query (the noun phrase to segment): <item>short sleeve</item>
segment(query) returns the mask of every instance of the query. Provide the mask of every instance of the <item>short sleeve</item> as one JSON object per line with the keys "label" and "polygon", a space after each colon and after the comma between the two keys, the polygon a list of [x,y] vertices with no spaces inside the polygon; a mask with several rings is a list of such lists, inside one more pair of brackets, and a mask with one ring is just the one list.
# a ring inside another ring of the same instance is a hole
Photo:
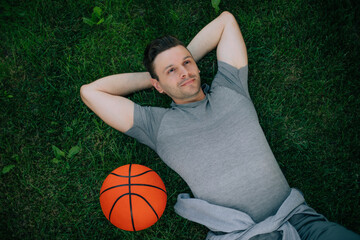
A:
{"label": "short sleeve", "polygon": [[134,122],[133,127],[128,130],[125,134],[136,139],[140,142],[148,146],[156,151],[156,141],[157,135],[161,121],[167,110],[168,109],[157,107],[145,107],[135,104],[134,107]]}
{"label": "short sleeve", "polygon": [[239,69],[236,68],[227,63],[219,61],[218,62],[218,71],[216,75],[212,84],[212,88],[216,87],[217,86],[223,86],[234,90],[250,99],[250,96],[248,90],[248,65],[245,66]]}

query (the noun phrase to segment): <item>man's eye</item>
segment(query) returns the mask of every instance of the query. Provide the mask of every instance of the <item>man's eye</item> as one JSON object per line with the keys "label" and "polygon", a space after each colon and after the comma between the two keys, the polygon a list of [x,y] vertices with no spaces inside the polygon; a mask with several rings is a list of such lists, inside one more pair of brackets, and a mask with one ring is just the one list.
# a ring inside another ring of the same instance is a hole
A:
{"label": "man's eye", "polygon": [[185,61],[184,63],[185,65],[191,62],[189,61]]}
{"label": "man's eye", "polygon": [[175,70],[176,69],[172,68],[167,72],[170,73],[171,73],[175,71]]}

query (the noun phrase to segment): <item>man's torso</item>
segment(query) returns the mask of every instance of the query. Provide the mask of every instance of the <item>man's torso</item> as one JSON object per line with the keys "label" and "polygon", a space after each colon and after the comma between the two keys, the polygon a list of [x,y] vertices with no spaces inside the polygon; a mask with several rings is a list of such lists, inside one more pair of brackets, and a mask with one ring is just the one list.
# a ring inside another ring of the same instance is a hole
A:
{"label": "man's torso", "polygon": [[229,72],[236,73],[237,72],[228,65],[221,63],[224,70],[215,77],[212,88],[206,95],[205,99],[199,102],[182,105],[175,105],[170,109],[164,110],[162,117],[157,120],[158,124],[152,137],[153,147],[163,161],[186,181],[195,196],[215,204],[233,208],[246,212],[256,221],[262,220],[275,212],[289,193],[290,189],[277,163],[260,126],[256,112],[247,92],[247,87],[240,84],[231,89],[226,78],[234,78]]}

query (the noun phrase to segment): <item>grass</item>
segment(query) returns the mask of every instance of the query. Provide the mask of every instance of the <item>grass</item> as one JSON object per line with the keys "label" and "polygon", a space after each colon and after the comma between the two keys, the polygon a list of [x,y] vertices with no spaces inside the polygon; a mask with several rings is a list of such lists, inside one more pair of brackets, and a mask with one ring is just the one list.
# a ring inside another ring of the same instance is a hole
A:
{"label": "grass", "polygon": [[[0,239],[7,239],[189,239],[203,239],[208,231],[203,227],[185,220],[175,214],[173,208],[178,193],[189,191],[185,183],[173,172],[148,148],[110,128],[88,110],[79,98],[79,89],[81,85],[110,74],[144,70],[141,63],[143,50],[149,40],[164,34],[174,34],[187,43],[207,23],[217,16],[209,1],[172,1],[168,0],[150,1],[88,1],[1,1],[0,6],[1,41],[0,70],[0,169],[13,165],[11,170],[0,175]],[[228,0],[220,4],[221,10],[229,10],[236,16],[247,44],[250,70],[249,87],[263,129],[277,159],[291,186],[302,190],[309,205],[328,218],[360,233],[360,177],[359,98],[359,46],[359,6],[356,1],[312,1],[308,0],[244,1]],[[113,169],[131,162],[146,165],[158,172],[165,182],[168,192],[168,207],[159,222],[147,230],[133,233],[120,230],[112,226],[102,214],[98,198],[102,182]],[[157,94],[152,89],[130,96],[134,101],[146,105],[168,106],[169,100]],[[211,53],[199,63],[204,81],[211,82],[216,68],[215,54]],[[93,26],[86,25],[81,18],[90,18],[94,6],[99,6],[108,22]],[[72,147],[78,146],[81,151],[73,156],[60,157],[54,154],[54,145],[67,155]]]}

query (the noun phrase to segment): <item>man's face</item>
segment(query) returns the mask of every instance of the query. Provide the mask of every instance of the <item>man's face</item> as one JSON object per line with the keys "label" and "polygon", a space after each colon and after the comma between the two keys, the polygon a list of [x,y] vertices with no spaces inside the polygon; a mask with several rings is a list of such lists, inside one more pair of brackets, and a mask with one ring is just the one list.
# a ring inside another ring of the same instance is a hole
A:
{"label": "man's face", "polygon": [[159,78],[160,81],[152,80],[153,85],[160,93],[164,93],[171,97],[176,104],[183,104],[202,100],[205,96],[201,88],[201,84],[199,70],[196,63],[188,50],[180,45],[169,49],[157,55],[154,61],[154,65],[155,71]]}

